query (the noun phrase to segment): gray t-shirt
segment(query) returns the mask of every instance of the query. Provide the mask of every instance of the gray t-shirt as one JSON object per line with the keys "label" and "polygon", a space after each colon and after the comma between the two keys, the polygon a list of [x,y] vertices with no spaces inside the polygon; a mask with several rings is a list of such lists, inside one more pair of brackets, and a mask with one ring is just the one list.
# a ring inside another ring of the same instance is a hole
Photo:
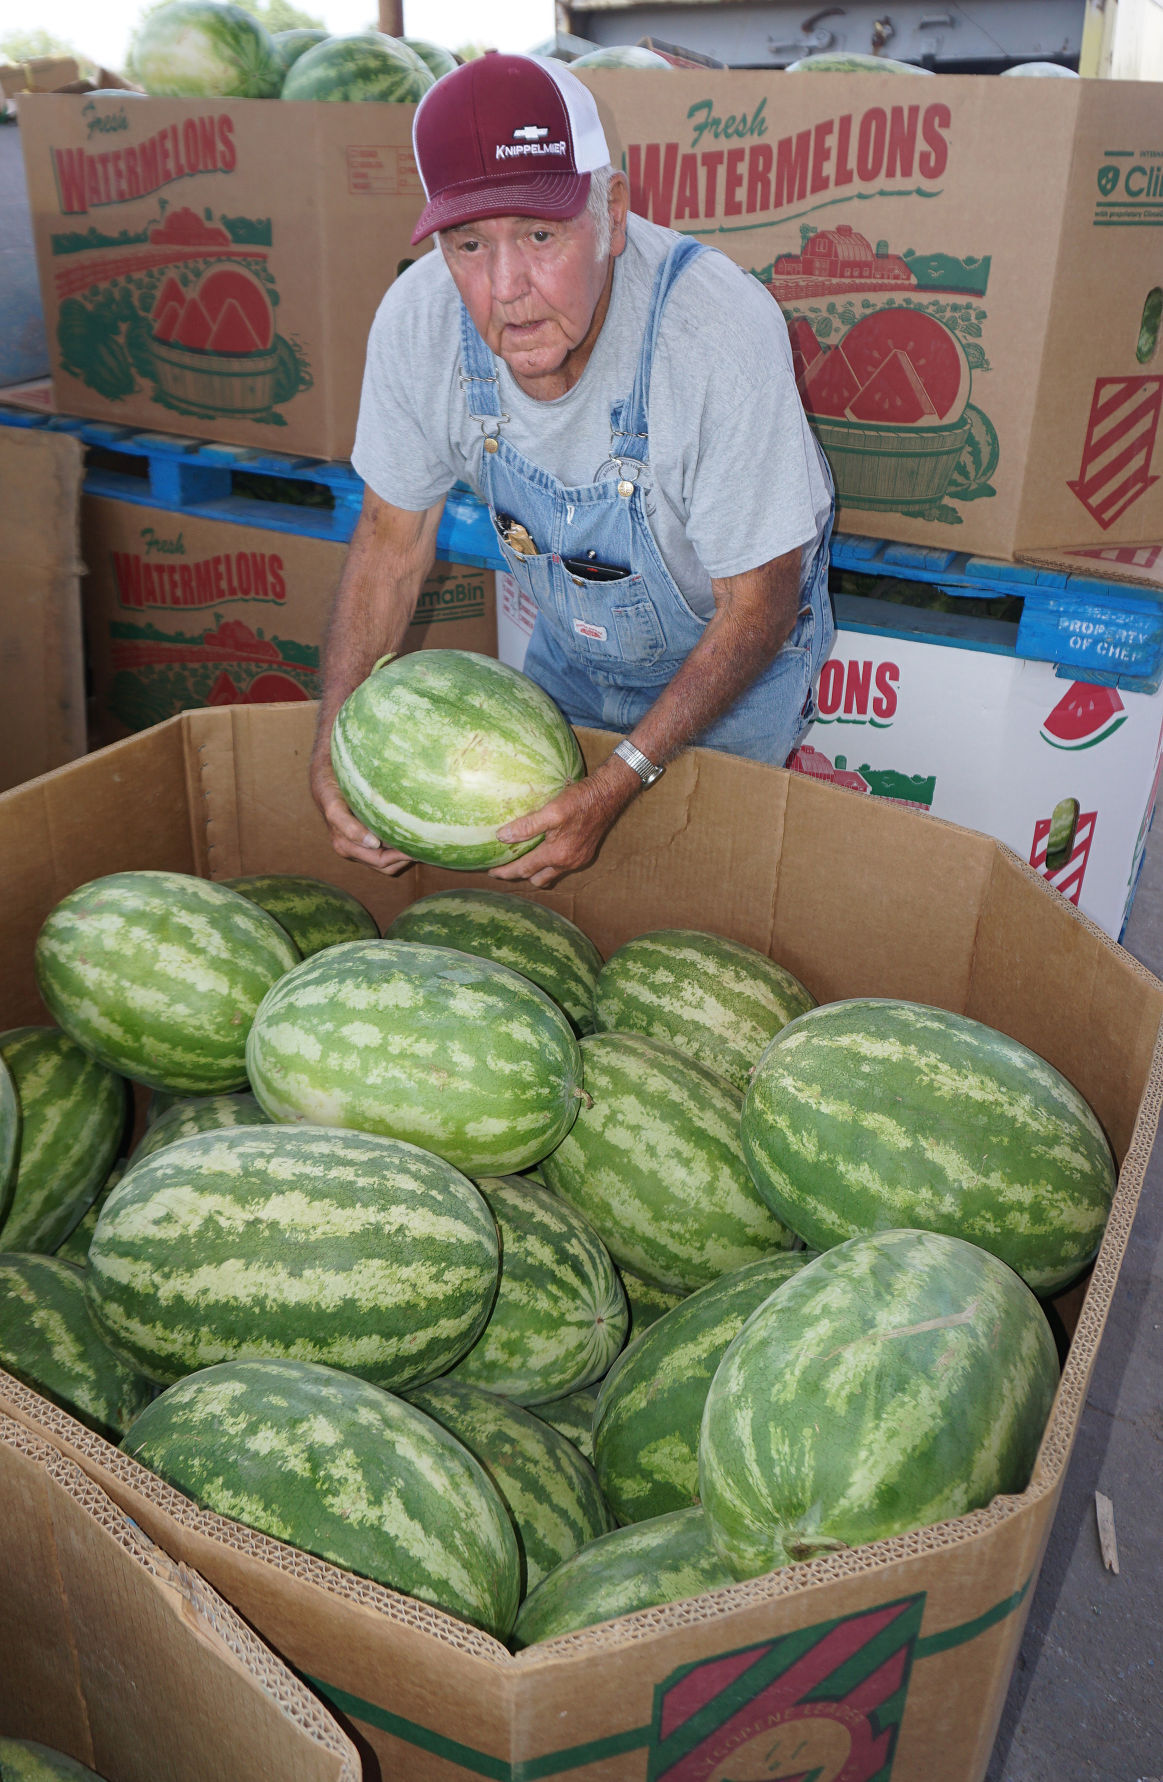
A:
{"label": "gray t-shirt", "polygon": [[[715,611],[710,578],[740,574],[799,547],[807,564],[826,523],[830,494],[823,462],[796,391],[786,325],[778,305],[755,278],[716,251],[699,255],[671,287],[654,356],[649,402],[650,481],[646,500],[652,531],[668,569],[690,606],[704,618]],[[418,512],[436,504],[458,480],[480,491],[481,427],[469,414],[460,379],[460,300],[438,244],[391,285],[378,310],[369,339],[353,464],[374,494],[395,507]],[[579,382],[551,402],[529,397],[498,360],[504,435],[513,447],[569,487],[612,476],[610,407],[632,389],[657,267],[675,238],[675,233],[632,214],[625,251],[617,258],[608,314]]]}

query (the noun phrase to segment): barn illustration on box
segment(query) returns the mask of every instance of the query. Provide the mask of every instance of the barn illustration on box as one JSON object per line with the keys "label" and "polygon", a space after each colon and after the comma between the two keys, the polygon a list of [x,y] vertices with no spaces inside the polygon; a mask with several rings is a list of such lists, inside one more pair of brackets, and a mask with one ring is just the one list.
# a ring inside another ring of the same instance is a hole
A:
{"label": "barn illustration on box", "polygon": [[959,524],[957,503],[995,495],[991,479],[999,460],[998,436],[986,412],[970,400],[974,375],[990,369],[981,340],[990,258],[890,252],[887,241],[871,243],[848,224],[822,230],[802,223],[800,252],[780,255],[756,274],[781,304],[788,324],[797,384],[810,422],[829,461],[841,504]]}
{"label": "barn illustration on box", "polygon": [[278,290],[268,264],[271,236],[270,220],[220,216],[184,207],[170,210],[163,198],[157,217],[140,231],[108,235],[95,228],[53,234],[52,254],[63,263],[53,277],[59,305],[57,336],[64,370],[112,402],[146,391],[151,400],[180,414],[245,418],[285,426],[279,408],[312,383],[309,362],[301,345],[277,331]]}
{"label": "barn illustration on box", "polygon": [[317,699],[319,690],[319,647],[265,635],[238,619],[224,619],[216,613],[213,624],[198,634],[164,631],[149,622],[113,621],[110,626],[112,673],[108,697],[109,713],[129,730],[140,730],[186,710],[215,705],[271,703]]}

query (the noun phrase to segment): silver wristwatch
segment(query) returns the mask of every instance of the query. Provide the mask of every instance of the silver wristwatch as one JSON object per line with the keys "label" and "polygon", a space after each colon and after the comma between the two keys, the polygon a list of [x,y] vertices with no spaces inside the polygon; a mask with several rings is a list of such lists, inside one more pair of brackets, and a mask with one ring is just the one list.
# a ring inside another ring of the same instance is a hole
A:
{"label": "silver wristwatch", "polygon": [[664,766],[656,766],[628,740],[624,739],[615,747],[613,754],[622,759],[641,779],[644,788],[652,785],[661,777],[665,770]]}

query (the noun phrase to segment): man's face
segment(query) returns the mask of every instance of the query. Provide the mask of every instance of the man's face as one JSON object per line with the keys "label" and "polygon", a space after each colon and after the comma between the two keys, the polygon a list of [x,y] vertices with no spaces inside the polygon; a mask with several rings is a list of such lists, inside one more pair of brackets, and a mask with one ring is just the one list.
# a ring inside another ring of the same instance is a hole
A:
{"label": "man's face", "polygon": [[565,221],[514,216],[488,219],[441,233],[440,246],[460,295],[477,330],[493,352],[503,359],[524,387],[537,395],[539,382],[548,394],[560,393],[554,386],[568,358],[599,329],[604,315],[611,264],[624,245],[624,220],[615,219],[609,254],[598,259],[594,219],[585,211]]}

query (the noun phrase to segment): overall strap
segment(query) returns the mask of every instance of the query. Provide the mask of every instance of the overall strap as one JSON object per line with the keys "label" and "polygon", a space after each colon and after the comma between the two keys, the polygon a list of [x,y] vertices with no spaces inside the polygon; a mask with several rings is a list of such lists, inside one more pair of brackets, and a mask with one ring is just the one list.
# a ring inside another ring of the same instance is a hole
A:
{"label": "overall strap", "polygon": [[465,306],[461,301],[460,310],[461,360],[461,382],[465,389],[469,413],[475,419],[503,419],[499,395],[497,366],[493,355],[473,323]]}
{"label": "overall strap", "polygon": [[705,244],[685,235],[673,244],[657,270],[633,387],[629,396],[616,404],[610,416],[614,433],[626,439],[626,455],[645,460],[648,455],[646,444],[648,434],[647,415],[652,366],[666,300],[675,282],[700,254],[710,251]]}

